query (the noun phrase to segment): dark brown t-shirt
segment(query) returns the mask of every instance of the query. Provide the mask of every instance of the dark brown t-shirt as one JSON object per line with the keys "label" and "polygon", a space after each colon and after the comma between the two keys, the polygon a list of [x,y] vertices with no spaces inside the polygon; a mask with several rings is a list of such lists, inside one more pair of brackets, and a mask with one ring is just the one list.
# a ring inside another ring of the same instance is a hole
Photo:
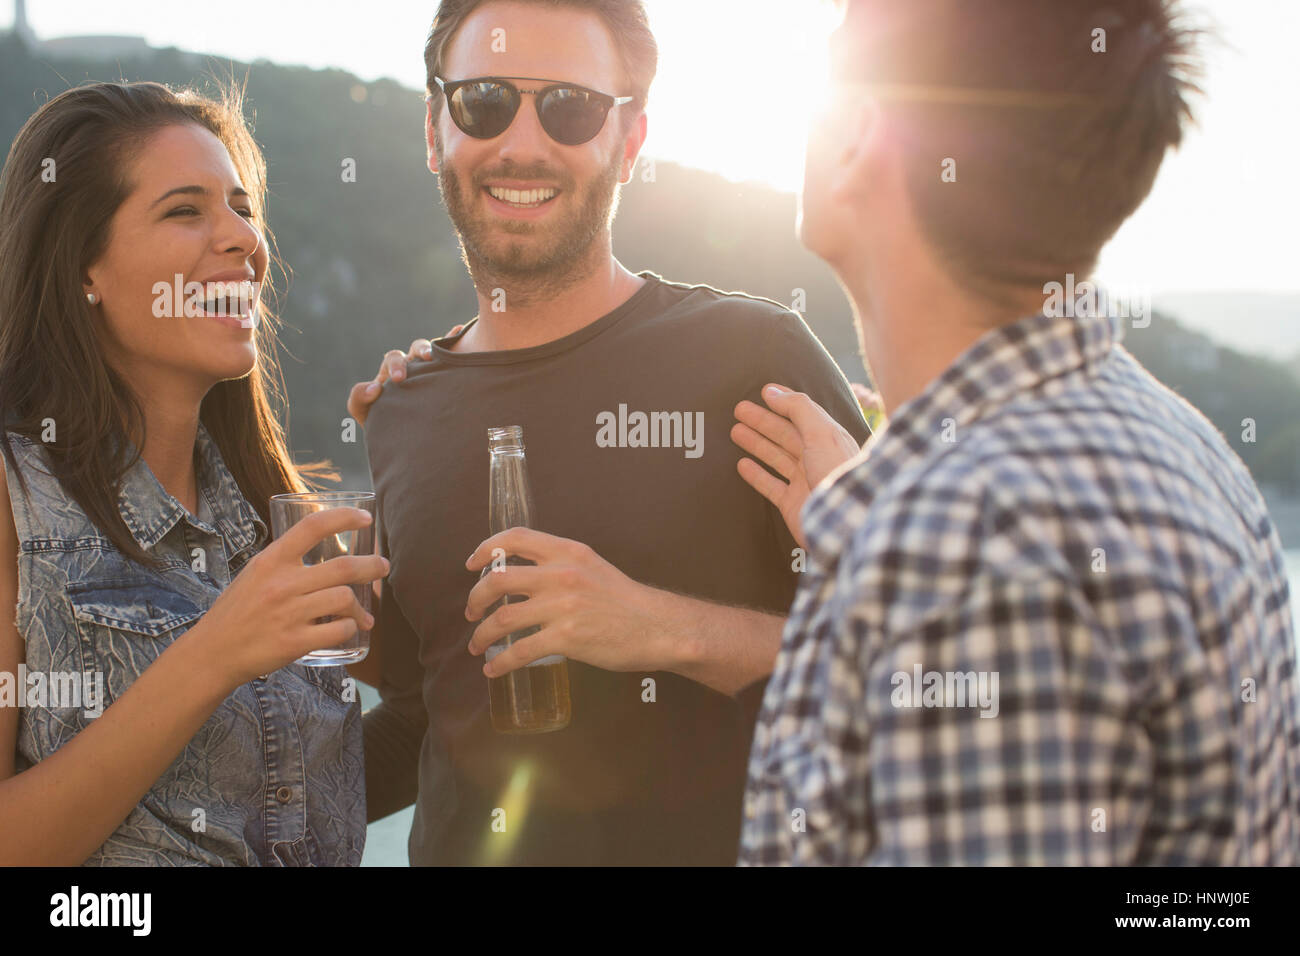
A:
{"label": "dark brown t-shirt", "polygon": [[[743,452],[729,438],[736,403],[774,381],[808,393],[862,443],[869,433],[846,379],[798,315],[770,300],[668,282],[645,272],[646,283],[625,304],[578,331],[537,348],[461,354],[435,342],[433,359],[412,363],[406,382],[387,385],[370,413],[366,435],[384,550],[392,562],[375,628],[382,655],[384,703],[365,715],[368,802],[372,820],[409,805],[420,782],[410,847],[411,863],[735,864],[750,737],[764,683],[757,683],[734,699],[670,673],[614,673],[569,660],[573,720],[563,731],[523,737],[496,734],[490,727],[484,661],[466,650],[474,625],[463,618],[467,594],[478,579],[463,563],[488,533],[488,427],[522,425],[538,530],[583,542],[634,580],[707,600],[786,614],[795,589],[794,543],[777,510],[739,478],[736,465]],[[637,431],[638,414],[677,413],[687,429]],[[644,678],[655,679],[655,701],[644,701]]]}

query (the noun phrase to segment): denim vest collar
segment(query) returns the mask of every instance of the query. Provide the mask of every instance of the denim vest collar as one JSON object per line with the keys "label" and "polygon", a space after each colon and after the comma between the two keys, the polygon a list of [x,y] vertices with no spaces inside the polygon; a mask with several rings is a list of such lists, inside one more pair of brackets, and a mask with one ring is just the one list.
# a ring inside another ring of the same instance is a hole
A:
{"label": "denim vest collar", "polygon": [[238,553],[265,542],[267,528],[260,516],[244,497],[204,424],[199,421],[196,438],[196,475],[199,495],[206,497],[216,529],[190,515],[183,504],[164,489],[143,458],[139,457],[123,477],[118,498],[119,513],[138,544],[145,550],[153,548],[182,518],[203,532],[221,534]]}

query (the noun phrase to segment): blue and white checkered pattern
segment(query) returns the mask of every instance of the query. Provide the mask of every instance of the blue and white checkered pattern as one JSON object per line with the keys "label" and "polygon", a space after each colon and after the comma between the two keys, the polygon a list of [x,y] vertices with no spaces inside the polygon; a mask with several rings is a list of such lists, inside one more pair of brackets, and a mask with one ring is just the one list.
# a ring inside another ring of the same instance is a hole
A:
{"label": "blue and white checkered pattern", "polygon": [[811,496],[802,515],[810,554],[756,727],[746,795],[740,864],[1295,864],[1300,861],[1300,747],[1292,622],[1281,542],[1245,467],[1208,420],[1151,377],[1121,345],[1119,320],[1038,316],[990,331],[871,440],[861,454]]}

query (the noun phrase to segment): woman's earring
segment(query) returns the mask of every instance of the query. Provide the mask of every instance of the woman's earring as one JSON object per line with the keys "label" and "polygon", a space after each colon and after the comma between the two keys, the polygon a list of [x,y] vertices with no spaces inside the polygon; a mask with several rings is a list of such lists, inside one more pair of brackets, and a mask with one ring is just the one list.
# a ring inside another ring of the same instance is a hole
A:
{"label": "woman's earring", "polygon": [[98,296],[94,293],[87,293],[86,296],[88,302],[91,306],[98,304]]}

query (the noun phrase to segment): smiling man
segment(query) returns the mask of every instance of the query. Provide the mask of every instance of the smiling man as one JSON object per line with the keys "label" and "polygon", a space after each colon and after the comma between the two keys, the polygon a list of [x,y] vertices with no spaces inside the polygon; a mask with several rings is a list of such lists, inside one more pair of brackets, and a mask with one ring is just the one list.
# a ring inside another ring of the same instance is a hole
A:
{"label": "smiling man", "polygon": [[[644,109],[658,54],[640,0],[445,0],[427,43],[429,156],[477,292],[479,315],[385,387],[369,415],[367,441],[386,555],[393,561],[375,631],[384,702],[365,716],[369,816],[374,820],[418,800],[409,853],[412,863],[733,864],[737,856],[745,763],[756,706],[775,657],[800,560],[780,512],[745,486],[729,436],[735,404],[775,379],[809,392],[861,443],[869,433],[845,378],[797,314],[771,301],[629,271],[613,256],[610,229],[620,185],[629,181],[648,126]],[[498,735],[490,728],[487,675],[523,667],[553,653],[569,658],[573,717],[567,729],[529,737]],[[539,526],[488,539],[488,427],[523,426]],[[497,546],[536,563],[478,578]],[[506,633],[541,628],[485,665],[483,651]],[[529,599],[485,616],[494,601],[509,592]],[[359,385],[349,406],[359,418],[365,413]]]}

